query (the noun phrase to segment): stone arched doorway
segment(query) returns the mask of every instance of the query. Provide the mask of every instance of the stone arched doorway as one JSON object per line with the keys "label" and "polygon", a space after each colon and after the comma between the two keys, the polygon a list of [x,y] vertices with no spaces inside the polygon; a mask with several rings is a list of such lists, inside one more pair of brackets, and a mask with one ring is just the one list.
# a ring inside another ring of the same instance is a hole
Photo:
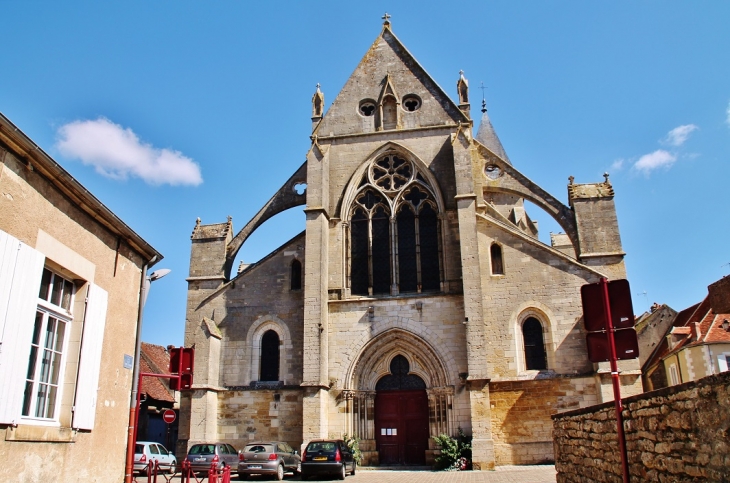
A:
{"label": "stone arched doorway", "polygon": [[380,377],[375,388],[375,439],[381,465],[424,465],[429,438],[428,401],[425,382],[418,375],[410,374],[410,365],[406,357],[400,354],[394,357],[390,363],[390,374]]}
{"label": "stone arched doorway", "polygon": [[402,464],[419,465],[432,463],[434,450],[433,438],[442,433],[451,434],[453,427],[453,386],[447,385],[447,375],[438,353],[423,339],[403,329],[391,329],[379,335],[365,345],[349,371],[343,396],[346,401],[347,421],[347,433],[359,437],[364,459],[363,464],[370,465],[380,464],[385,465]]}

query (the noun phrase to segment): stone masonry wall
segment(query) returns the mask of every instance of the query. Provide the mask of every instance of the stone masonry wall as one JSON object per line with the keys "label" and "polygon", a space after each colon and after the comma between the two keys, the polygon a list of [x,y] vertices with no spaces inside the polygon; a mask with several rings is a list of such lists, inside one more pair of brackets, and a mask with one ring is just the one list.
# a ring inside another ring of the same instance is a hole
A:
{"label": "stone masonry wall", "polygon": [[219,394],[218,434],[220,439],[231,444],[237,449],[241,450],[247,444],[252,441],[285,441],[298,451],[302,443],[302,391],[298,389],[281,389],[277,390],[242,390],[226,391]]}
{"label": "stone masonry wall", "polygon": [[550,462],[554,460],[551,415],[558,411],[577,408],[597,402],[595,381],[591,377],[563,378],[557,378],[527,381],[491,382],[490,387],[492,433],[494,440],[496,465],[535,464]]}
{"label": "stone masonry wall", "polygon": [[[730,404],[730,371],[696,381],[643,394],[624,399],[624,424],[631,481],[674,482],[726,482],[730,473],[730,413],[727,409]],[[600,405],[553,416],[557,477],[558,483],[622,482],[620,457],[616,435],[616,423],[613,403]]]}

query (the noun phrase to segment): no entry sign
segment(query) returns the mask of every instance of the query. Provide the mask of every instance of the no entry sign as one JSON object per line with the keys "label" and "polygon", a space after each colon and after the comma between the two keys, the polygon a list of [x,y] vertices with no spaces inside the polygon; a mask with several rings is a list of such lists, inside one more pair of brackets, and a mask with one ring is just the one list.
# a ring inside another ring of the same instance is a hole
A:
{"label": "no entry sign", "polygon": [[176,418],[176,414],[174,410],[170,409],[166,409],[163,413],[162,417],[165,423],[170,424],[174,422]]}

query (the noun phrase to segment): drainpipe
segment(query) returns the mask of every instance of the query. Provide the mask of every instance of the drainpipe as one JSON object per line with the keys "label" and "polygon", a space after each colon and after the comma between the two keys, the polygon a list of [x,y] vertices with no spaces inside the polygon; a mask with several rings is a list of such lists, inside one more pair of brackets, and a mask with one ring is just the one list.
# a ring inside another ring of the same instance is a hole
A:
{"label": "drainpipe", "polygon": [[135,438],[137,414],[137,397],[140,366],[140,361],[143,313],[146,298],[147,286],[146,281],[148,268],[155,263],[157,256],[155,255],[143,266],[140,285],[140,292],[136,336],[135,357],[134,355],[132,386],[130,401],[130,407],[128,428],[125,473],[125,483],[131,483],[133,478],[134,451],[136,442]]}

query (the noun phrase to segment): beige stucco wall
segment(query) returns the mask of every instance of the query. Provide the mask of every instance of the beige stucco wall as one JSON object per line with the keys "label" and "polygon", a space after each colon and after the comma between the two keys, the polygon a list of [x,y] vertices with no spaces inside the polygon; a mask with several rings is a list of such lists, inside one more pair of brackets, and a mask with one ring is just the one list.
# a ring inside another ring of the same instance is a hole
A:
{"label": "beige stucco wall", "polygon": [[[21,423],[15,428],[0,425],[0,458],[7,463],[0,466],[0,481],[46,482],[59,481],[119,482],[124,478],[126,442],[132,370],[123,368],[124,355],[134,355],[139,289],[142,259],[122,242],[117,254],[117,238],[80,210],[35,172],[28,169],[11,154],[0,147],[0,228],[23,242],[47,255],[47,264],[77,282],[77,287],[63,387],[60,427],[36,426]],[[95,424],[91,432],[76,432],[70,429],[74,388],[87,282],[93,282],[109,293]],[[63,442],[46,442],[42,440],[58,440]]]}

